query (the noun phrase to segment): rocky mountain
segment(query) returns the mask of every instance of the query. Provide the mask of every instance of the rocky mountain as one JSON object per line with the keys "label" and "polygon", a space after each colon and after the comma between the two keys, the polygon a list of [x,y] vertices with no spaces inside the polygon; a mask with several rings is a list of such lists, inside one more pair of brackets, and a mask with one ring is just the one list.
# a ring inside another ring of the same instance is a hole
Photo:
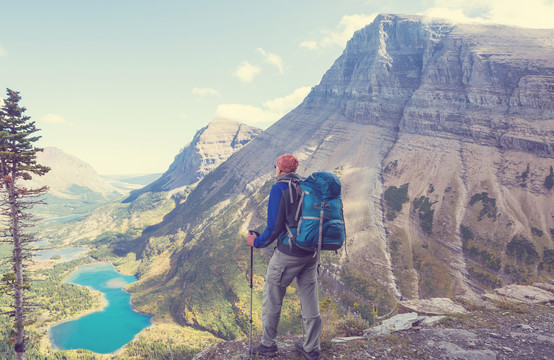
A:
{"label": "rocky mountain", "polygon": [[[180,323],[209,331],[222,338],[233,338],[247,332],[249,293],[244,277],[248,270],[247,229],[263,229],[274,161],[284,152],[294,153],[300,160],[300,175],[322,170],[335,172],[342,180],[347,239],[346,250],[323,255],[322,290],[342,309],[356,312],[371,320],[375,304],[379,315],[387,313],[401,299],[420,299],[478,293],[484,289],[507,284],[549,280],[554,276],[554,57],[554,31],[471,24],[456,24],[417,16],[379,15],[372,24],[355,33],[344,51],[303,103],[208,173],[184,201],[165,217],[163,222],[144,231],[134,250],[142,262],[139,281],[131,286],[135,306],[152,314],[168,312]],[[260,329],[263,277],[270,250],[256,251],[254,300],[255,326]],[[299,331],[299,308],[292,291],[286,302],[281,324],[284,330]],[[153,265],[157,253],[164,260]]]}
{"label": "rocky mountain", "polygon": [[111,185],[97,173],[93,167],[74,156],[54,147],[46,147],[43,152],[37,153],[37,162],[52,169],[45,175],[40,177],[36,176],[31,180],[27,182],[29,187],[37,187],[48,186],[49,188],[46,198],[47,206],[36,206],[37,211],[45,216],[58,217],[89,212],[101,204],[117,199],[123,195],[122,191]]}
{"label": "rocky mountain", "polygon": [[263,130],[223,118],[216,118],[205,127],[197,131],[192,141],[176,156],[174,161],[169,168],[160,178],[139,190],[132,191],[130,196],[123,202],[129,202],[135,200],[141,193],[168,191],[188,185],[194,184],[228,158],[231,154],[240,149],[255,137]]}

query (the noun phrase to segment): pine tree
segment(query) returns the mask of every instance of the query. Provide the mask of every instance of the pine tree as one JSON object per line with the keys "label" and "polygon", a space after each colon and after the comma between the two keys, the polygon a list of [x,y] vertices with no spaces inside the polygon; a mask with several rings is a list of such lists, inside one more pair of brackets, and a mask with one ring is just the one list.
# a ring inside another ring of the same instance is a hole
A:
{"label": "pine tree", "polygon": [[18,92],[7,89],[7,96],[0,110],[0,188],[2,197],[0,201],[0,218],[3,222],[0,233],[1,241],[10,243],[13,247],[11,262],[13,271],[2,276],[3,287],[13,295],[13,310],[9,312],[14,318],[13,338],[9,341],[14,343],[16,360],[25,359],[26,343],[27,337],[25,331],[25,326],[31,312],[29,302],[25,294],[30,287],[27,266],[32,259],[30,244],[36,240],[35,235],[28,230],[33,224],[33,216],[28,212],[32,207],[42,201],[38,197],[46,191],[47,187],[35,189],[27,189],[21,184],[21,180],[30,180],[34,174],[40,176],[50,171],[48,167],[36,163],[36,153],[43,150],[32,145],[41,137],[34,135],[38,130],[28,116],[24,114],[26,109],[18,104],[21,98]]}

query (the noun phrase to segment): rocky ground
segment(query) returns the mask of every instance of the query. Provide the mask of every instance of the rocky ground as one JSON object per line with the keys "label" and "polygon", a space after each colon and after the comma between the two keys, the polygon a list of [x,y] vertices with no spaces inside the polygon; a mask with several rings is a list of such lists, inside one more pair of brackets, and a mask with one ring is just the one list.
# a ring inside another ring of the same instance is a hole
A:
{"label": "rocky ground", "polygon": [[[407,330],[395,331],[386,335],[372,335],[366,330],[366,336],[344,342],[326,340],[322,341],[322,359],[457,359],[483,360],[494,359],[554,359],[554,300],[540,303],[509,301],[504,298],[485,301],[476,299],[460,299],[455,299],[455,304],[463,306],[468,313],[448,314],[440,320],[425,326],[422,321],[413,323]],[[248,341],[236,341],[217,344],[197,355],[196,360],[205,359],[213,360],[226,359],[248,359],[247,353]],[[279,352],[275,360],[300,360],[304,358],[294,349],[294,344],[301,337],[280,337],[278,341]],[[259,343],[259,336],[253,343]]]}

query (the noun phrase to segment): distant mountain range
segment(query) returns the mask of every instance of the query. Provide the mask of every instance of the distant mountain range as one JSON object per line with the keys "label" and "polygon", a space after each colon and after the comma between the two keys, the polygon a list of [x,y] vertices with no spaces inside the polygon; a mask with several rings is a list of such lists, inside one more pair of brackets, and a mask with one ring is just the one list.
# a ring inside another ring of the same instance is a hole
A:
{"label": "distant mountain range", "polygon": [[[483,288],[554,278],[554,181],[554,30],[537,30],[500,26],[454,24],[417,16],[379,15],[372,24],[355,33],[344,51],[303,103],[216,167],[204,168],[213,162],[193,146],[209,128],[201,130],[163,177],[142,191],[168,190],[201,180],[184,201],[177,204],[161,223],[149,228],[125,250],[137,254],[140,280],[130,287],[135,305],[141,310],[159,314],[168,312],[181,323],[206,330],[226,339],[247,333],[249,295],[246,282],[248,247],[243,243],[248,229],[263,229],[274,161],[284,152],[294,153],[300,160],[300,174],[321,170],[335,172],[342,180],[348,251],[323,256],[322,291],[344,307],[370,320],[374,304],[381,315],[393,308],[399,298],[421,298],[479,293]],[[291,299],[282,317],[284,329],[296,327],[298,308]],[[268,252],[256,251],[256,278],[261,284]],[[207,172],[175,177],[171,170],[191,167]],[[255,286],[254,318],[260,318],[261,286]],[[225,138],[225,150],[235,138]],[[208,141],[215,149],[221,144]]]}
{"label": "distant mountain range", "polygon": [[45,197],[47,206],[37,206],[35,210],[45,217],[61,217],[76,214],[83,214],[91,211],[102,204],[123,197],[124,191],[111,185],[104,179],[88,164],[74,156],[54,147],[46,147],[43,152],[37,153],[37,163],[51,167],[50,172],[43,176],[36,176],[26,184],[31,187],[49,186],[49,190]]}

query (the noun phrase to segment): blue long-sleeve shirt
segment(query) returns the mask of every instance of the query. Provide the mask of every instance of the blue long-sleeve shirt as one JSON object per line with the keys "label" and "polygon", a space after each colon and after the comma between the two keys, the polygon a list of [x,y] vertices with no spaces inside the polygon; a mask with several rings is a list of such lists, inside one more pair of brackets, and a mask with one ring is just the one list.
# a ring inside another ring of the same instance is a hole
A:
{"label": "blue long-sleeve shirt", "polygon": [[[275,183],[271,189],[270,193],[268,206],[267,213],[267,225],[263,233],[258,237],[254,240],[254,246],[257,248],[266,246],[272,243],[281,233],[285,229],[278,229],[279,231],[275,233],[275,227],[279,211],[280,204],[283,190],[288,190],[288,185],[285,183]],[[268,243],[270,239],[272,240]],[[274,236],[272,237],[272,233]]]}

